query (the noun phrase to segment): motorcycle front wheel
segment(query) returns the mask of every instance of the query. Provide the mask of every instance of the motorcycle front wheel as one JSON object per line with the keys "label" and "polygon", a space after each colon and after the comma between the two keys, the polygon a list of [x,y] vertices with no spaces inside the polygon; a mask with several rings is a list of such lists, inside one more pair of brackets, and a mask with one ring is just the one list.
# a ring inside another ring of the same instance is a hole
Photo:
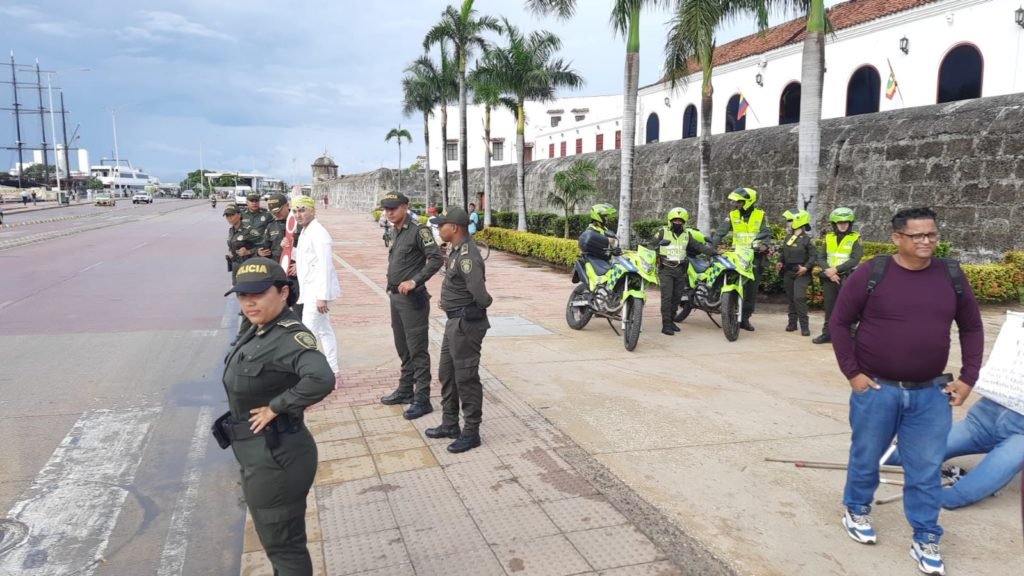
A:
{"label": "motorcycle front wheel", "polygon": [[722,294],[721,303],[721,320],[723,331],[727,340],[731,342],[737,340],[739,335],[739,294],[735,291],[729,291]]}
{"label": "motorcycle front wheel", "polygon": [[587,325],[593,316],[593,312],[589,305],[581,305],[574,302],[590,299],[585,296],[587,292],[586,285],[581,283],[575,287],[571,294],[566,307],[566,320],[569,327],[575,330],[581,330]]}
{"label": "motorcycle front wheel", "polygon": [[643,316],[644,301],[635,297],[629,297],[625,303],[623,308],[624,328],[624,343],[627,351],[633,351],[636,347],[638,343],[640,335]]}
{"label": "motorcycle front wheel", "polygon": [[[678,311],[674,317],[674,322],[681,322],[685,320],[691,313],[694,306],[691,299],[689,299],[680,302]],[[693,295],[691,294],[690,298],[693,298]]]}

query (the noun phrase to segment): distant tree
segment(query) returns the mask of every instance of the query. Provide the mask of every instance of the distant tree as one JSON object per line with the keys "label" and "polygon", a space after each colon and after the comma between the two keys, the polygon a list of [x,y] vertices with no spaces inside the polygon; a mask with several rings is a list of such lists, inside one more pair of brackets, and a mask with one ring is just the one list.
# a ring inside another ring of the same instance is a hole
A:
{"label": "distant tree", "polygon": [[48,164],[33,164],[24,169],[23,176],[30,179],[40,179],[47,178],[56,171],[56,167]]}
{"label": "distant tree", "polygon": [[385,138],[385,142],[389,142],[393,139],[397,140],[399,156],[398,157],[398,192],[401,193],[401,168],[402,164],[401,157],[401,148],[403,139],[410,143],[412,142],[412,137],[408,130],[401,128],[401,124],[396,128],[390,129]]}
{"label": "distant tree", "polygon": [[596,193],[596,186],[594,180],[597,174],[596,164],[590,160],[578,160],[572,164],[568,170],[560,171],[554,175],[554,190],[549,195],[547,200],[549,205],[563,209],[565,214],[564,238],[569,238],[570,218],[579,204]]}
{"label": "distant tree", "polygon": [[92,190],[100,190],[104,188],[103,184],[98,178],[94,176],[90,176],[87,183],[87,189]]}

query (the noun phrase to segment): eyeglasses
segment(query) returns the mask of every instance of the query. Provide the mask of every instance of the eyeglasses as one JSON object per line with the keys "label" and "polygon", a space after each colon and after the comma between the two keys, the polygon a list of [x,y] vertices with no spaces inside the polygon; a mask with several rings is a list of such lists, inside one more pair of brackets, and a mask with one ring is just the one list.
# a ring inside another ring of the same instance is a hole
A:
{"label": "eyeglasses", "polygon": [[933,232],[913,234],[908,234],[896,231],[896,233],[902,236],[910,239],[915,243],[923,243],[928,242],[930,243],[937,242],[939,236],[939,232]]}

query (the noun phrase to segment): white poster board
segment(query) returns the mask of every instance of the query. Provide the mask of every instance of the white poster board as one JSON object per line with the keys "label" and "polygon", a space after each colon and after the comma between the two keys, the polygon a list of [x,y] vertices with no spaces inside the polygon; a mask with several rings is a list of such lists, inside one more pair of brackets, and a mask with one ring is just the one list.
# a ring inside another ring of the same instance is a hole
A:
{"label": "white poster board", "polygon": [[1024,313],[1007,311],[1007,316],[988,360],[981,370],[979,379],[974,388],[976,392],[1002,405],[1024,415]]}

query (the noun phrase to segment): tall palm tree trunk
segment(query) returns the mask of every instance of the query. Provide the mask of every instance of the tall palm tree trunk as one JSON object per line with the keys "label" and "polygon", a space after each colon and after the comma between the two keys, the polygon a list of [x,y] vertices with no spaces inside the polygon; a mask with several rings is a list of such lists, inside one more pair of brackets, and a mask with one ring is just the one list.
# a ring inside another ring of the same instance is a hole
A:
{"label": "tall palm tree trunk", "polygon": [[700,231],[709,235],[712,231],[710,208],[710,193],[711,189],[710,176],[711,152],[711,132],[713,101],[713,87],[711,83],[711,72],[709,64],[704,70],[704,78],[702,86],[701,113],[701,130],[699,142],[700,166],[699,171],[698,212],[697,226]]}
{"label": "tall palm tree trunk", "polygon": [[429,114],[425,112],[423,115],[424,119],[424,141],[426,149],[425,160],[425,206],[427,210],[432,206],[431,201],[431,176],[429,156],[430,143],[429,138]]}
{"label": "tall palm tree trunk", "polygon": [[807,31],[803,47],[798,157],[799,163],[797,208],[806,210],[810,213],[812,230],[817,229],[818,207],[818,172],[820,157],[820,124],[824,69],[825,19],[824,0],[812,0],[807,21]]}
{"label": "tall palm tree trunk", "polygon": [[442,210],[447,210],[448,204],[448,171],[447,148],[447,104],[442,101],[441,112],[441,135],[442,139],[441,170],[442,206]]}
{"label": "tall palm tree trunk", "polygon": [[517,149],[517,183],[518,205],[518,217],[517,230],[522,231],[527,231],[527,219],[525,189],[525,138],[524,134],[525,120],[524,101],[518,103],[516,147]]}
{"label": "tall palm tree trunk", "polygon": [[491,138],[491,109],[490,105],[485,105],[485,119],[484,134],[485,146],[484,179],[484,228],[491,226],[491,210],[490,206],[491,200],[491,163],[492,159]]}
{"label": "tall palm tree trunk", "polygon": [[638,6],[630,15],[630,19],[625,68],[625,88],[621,145],[619,222],[617,227],[620,246],[624,248],[630,247],[631,205],[636,125],[636,114],[639,73],[639,33],[640,11]]}
{"label": "tall palm tree trunk", "polygon": [[397,192],[401,193],[402,188],[401,187],[402,165],[402,151],[401,153],[402,146],[401,141],[401,137],[399,137],[398,140],[399,155],[398,170],[398,185]]}
{"label": "tall palm tree trunk", "polygon": [[468,163],[467,152],[468,146],[467,109],[466,56],[464,52],[459,58],[459,108],[460,128],[459,151],[459,164],[461,187],[463,203],[463,209],[468,210],[469,197],[468,188]]}

